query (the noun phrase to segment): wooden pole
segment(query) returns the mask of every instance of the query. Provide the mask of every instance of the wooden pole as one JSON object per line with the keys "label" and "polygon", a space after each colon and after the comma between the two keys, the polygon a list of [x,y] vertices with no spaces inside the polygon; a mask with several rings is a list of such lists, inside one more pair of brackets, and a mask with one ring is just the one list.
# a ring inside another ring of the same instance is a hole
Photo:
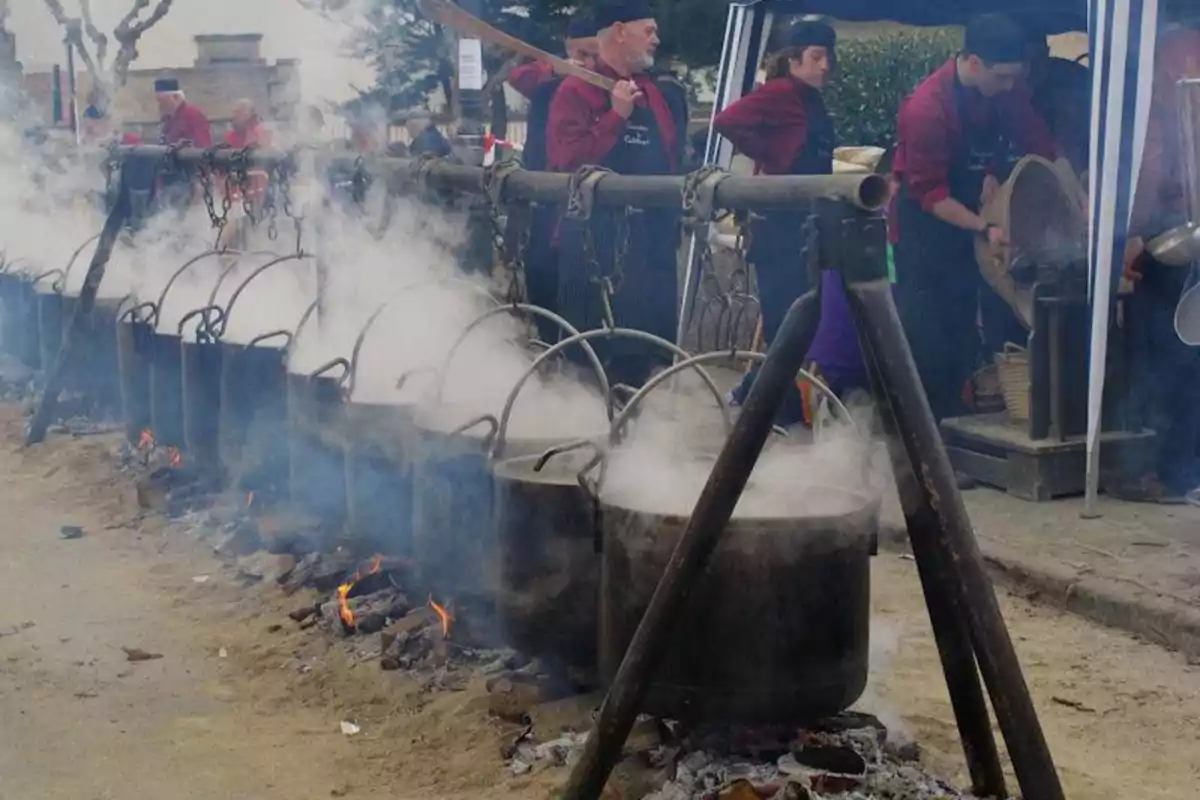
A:
{"label": "wooden pole", "polygon": [[[971,780],[973,793],[979,797],[1008,798],[1005,778],[992,729],[990,716],[981,684],[966,619],[965,600],[953,573],[942,560],[937,546],[938,520],[927,490],[916,478],[900,437],[890,395],[870,342],[861,336],[862,351],[871,380],[873,397],[880,417],[935,640]],[[856,319],[856,327],[861,331],[865,327]]]}
{"label": "wooden pole", "polygon": [[74,344],[84,333],[84,324],[94,308],[95,299],[117,239],[129,216],[130,205],[128,187],[122,182],[120,193],[107,218],[88,269],[79,299],[61,343],[57,356],[50,370],[43,395],[30,425],[25,444],[29,446],[43,441],[53,418],[59,397],[67,376],[67,368],[72,358]]}
{"label": "wooden pole", "polygon": [[944,572],[931,615],[960,597],[976,657],[991,699],[1023,797],[1027,800],[1064,800],[1063,790],[989,578],[947,454],[923,388],[886,279],[848,281],[849,295],[861,336],[866,340],[890,402],[912,476],[920,476],[921,489],[935,513],[937,525],[912,527],[914,550],[919,542],[937,552],[936,559],[924,559],[934,573]]}

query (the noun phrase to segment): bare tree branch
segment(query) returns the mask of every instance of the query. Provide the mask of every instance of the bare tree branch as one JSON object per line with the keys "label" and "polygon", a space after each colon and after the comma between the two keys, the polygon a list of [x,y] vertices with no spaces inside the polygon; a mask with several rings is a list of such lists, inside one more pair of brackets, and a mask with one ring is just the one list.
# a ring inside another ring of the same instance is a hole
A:
{"label": "bare tree branch", "polygon": [[85,32],[95,45],[95,59],[98,69],[104,69],[108,48],[108,37],[96,27],[92,16],[90,0],[79,0]]}
{"label": "bare tree branch", "polygon": [[69,26],[70,20],[60,0],[45,0],[45,5],[58,24],[64,27]]}
{"label": "bare tree branch", "polygon": [[111,70],[114,85],[119,88],[126,83],[130,66],[138,58],[137,42],[144,33],[160,21],[170,10],[174,0],[159,0],[149,15],[143,20],[139,19],[141,13],[150,6],[151,0],[135,0],[131,9],[114,29],[114,37],[119,44],[118,52],[114,58]]}

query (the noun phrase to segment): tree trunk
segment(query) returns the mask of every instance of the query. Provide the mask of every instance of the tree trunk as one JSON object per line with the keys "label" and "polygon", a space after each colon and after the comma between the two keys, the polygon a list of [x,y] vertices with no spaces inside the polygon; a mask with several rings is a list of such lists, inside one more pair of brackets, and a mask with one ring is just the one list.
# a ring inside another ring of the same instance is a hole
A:
{"label": "tree trunk", "polygon": [[506,139],[508,134],[507,130],[508,122],[508,110],[505,91],[503,82],[498,82],[492,89],[490,95],[490,108],[491,132],[497,139]]}

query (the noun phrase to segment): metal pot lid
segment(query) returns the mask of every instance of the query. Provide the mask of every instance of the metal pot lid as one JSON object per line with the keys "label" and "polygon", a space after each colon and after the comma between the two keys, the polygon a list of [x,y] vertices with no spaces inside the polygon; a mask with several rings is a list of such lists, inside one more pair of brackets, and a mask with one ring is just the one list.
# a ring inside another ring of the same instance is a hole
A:
{"label": "metal pot lid", "polygon": [[1193,347],[1200,347],[1200,282],[1185,291],[1180,300],[1176,310],[1174,322],[1177,335],[1186,344]]}
{"label": "metal pot lid", "polygon": [[1158,262],[1168,266],[1177,267],[1190,266],[1200,253],[1200,223],[1190,222],[1166,232],[1150,240],[1146,247],[1147,252]]}

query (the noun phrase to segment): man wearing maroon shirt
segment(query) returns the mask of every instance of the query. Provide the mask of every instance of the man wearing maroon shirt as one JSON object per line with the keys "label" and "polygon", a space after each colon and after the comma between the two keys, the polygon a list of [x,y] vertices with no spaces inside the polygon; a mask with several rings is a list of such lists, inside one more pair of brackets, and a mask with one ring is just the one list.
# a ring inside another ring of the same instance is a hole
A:
{"label": "man wearing maroon shirt", "polygon": [[[659,40],[657,26],[647,0],[605,0],[594,10],[600,48],[596,71],[616,81],[610,93],[574,77],[565,78],[550,103],[547,155],[550,170],[572,173],[585,165],[597,165],[625,175],[660,175],[678,172],[687,119],[681,104],[670,101],[650,74]],[[618,326],[636,328],[674,340],[677,314],[677,252],[679,245],[678,212],[670,209],[647,209],[629,215],[624,209],[596,208],[589,222],[563,219],[558,230],[560,246],[559,293],[560,313],[580,329],[596,328],[605,322],[606,278],[615,290],[611,299],[613,320]],[[614,383],[641,384],[661,360],[661,355],[634,341],[605,341],[602,354]]]}
{"label": "man wearing maroon shirt", "polygon": [[[971,21],[966,28],[963,50],[923,81],[903,103],[899,111],[894,169],[900,188],[893,203],[890,233],[894,244],[898,307],[934,416],[939,419],[967,414],[962,391],[976,365],[982,343],[975,323],[983,292],[988,291],[981,278],[973,246],[979,237],[997,247],[1007,244],[1007,233],[978,215],[982,205],[1007,176],[1009,153],[1037,154],[1054,160],[1058,151],[1044,121],[1033,111],[1028,92],[1016,90],[1025,70],[1027,37],[1018,24],[1003,14],[986,14]],[[998,307],[984,294],[984,310]]]}
{"label": "man wearing maroon shirt", "polygon": [[[159,145],[177,145],[187,142],[198,148],[210,148],[212,144],[211,127],[209,121],[201,111],[187,102],[177,79],[171,78],[155,79],[154,87],[161,120]],[[186,206],[192,194],[193,185],[189,176],[180,173],[160,172],[162,199],[165,205],[178,208]]]}

